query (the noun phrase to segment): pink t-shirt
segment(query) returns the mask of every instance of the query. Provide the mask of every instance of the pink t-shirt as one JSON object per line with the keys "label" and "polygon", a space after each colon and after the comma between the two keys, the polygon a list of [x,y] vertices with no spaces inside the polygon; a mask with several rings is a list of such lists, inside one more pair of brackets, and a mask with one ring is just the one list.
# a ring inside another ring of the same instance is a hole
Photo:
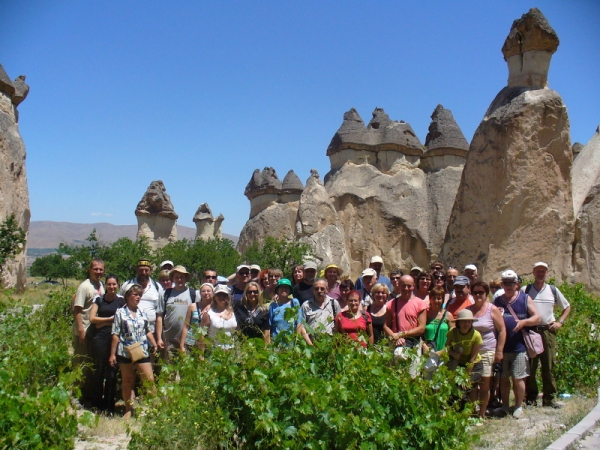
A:
{"label": "pink t-shirt", "polygon": [[400,300],[399,298],[388,301],[386,307],[393,319],[392,322],[392,331],[395,333],[401,331],[408,331],[418,327],[418,315],[427,309],[427,304],[422,299],[413,296],[410,300],[406,301]]}

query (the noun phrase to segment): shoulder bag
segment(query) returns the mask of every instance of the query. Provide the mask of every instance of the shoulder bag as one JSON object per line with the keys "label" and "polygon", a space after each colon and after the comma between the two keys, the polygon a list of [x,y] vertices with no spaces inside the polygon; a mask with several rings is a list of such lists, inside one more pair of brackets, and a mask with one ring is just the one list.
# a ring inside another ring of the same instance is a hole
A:
{"label": "shoulder bag", "polygon": [[[521,329],[525,345],[527,349],[528,357],[533,358],[544,352],[543,342],[540,334],[535,331],[531,330]],[[510,305],[504,302],[504,299],[502,299],[503,302],[508,309],[512,316],[519,322],[519,319]]]}

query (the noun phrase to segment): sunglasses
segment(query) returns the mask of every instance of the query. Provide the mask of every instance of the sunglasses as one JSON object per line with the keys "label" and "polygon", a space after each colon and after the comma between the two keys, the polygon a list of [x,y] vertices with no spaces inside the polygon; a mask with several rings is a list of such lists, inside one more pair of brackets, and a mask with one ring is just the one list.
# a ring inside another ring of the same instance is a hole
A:
{"label": "sunglasses", "polygon": [[501,284],[505,286],[512,286],[516,285],[516,282],[504,282],[504,280]]}
{"label": "sunglasses", "polygon": [[316,291],[326,291],[326,288],[320,287],[314,287],[313,289]]}
{"label": "sunglasses", "polygon": [[434,276],[434,279],[439,280],[445,280],[445,276]]}
{"label": "sunglasses", "polygon": [[246,292],[249,294],[252,295],[258,295],[259,291],[257,290],[250,290]]}
{"label": "sunglasses", "polygon": [[395,276],[390,278],[392,281],[396,281],[401,279],[401,277],[399,276]]}
{"label": "sunglasses", "polygon": [[245,276],[249,276],[250,274],[250,272],[239,272],[240,275]]}
{"label": "sunglasses", "polygon": [[472,293],[475,295],[486,295],[486,292],[484,291],[473,291]]}
{"label": "sunglasses", "polygon": [[204,278],[207,279],[217,279],[217,276],[205,275]]}

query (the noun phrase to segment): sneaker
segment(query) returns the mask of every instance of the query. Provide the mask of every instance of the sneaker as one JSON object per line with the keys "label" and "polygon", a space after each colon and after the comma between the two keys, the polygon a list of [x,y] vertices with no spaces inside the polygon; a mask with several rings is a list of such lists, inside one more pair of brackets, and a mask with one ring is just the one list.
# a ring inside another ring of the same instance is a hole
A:
{"label": "sneaker", "polygon": [[537,407],[538,405],[537,400],[526,400],[525,403],[526,406],[529,407]]}
{"label": "sneaker", "polygon": [[543,402],[543,407],[549,407],[554,409],[558,409],[562,408],[563,404],[553,400],[548,402]]}
{"label": "sneaker", "polygon": [[512,414],[513,418],[517,419],[521,418],[524,414],[522,406],[517,408],[516,408]]}
{"label": "sneaker", "polygon": [[502,407],[500,407],[492,410],[492,416],[495,417],[501,418],[507,416],[508,414],[508,410]]}

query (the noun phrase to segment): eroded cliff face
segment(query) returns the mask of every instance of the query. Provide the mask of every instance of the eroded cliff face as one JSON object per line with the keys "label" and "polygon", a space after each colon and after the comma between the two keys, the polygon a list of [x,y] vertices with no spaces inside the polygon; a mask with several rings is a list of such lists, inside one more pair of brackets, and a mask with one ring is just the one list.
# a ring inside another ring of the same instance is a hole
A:
{"label": "eroded cliff face", "polygon": [[[25,77],[21,76],[12,82],[0,64],[0,220],[4,220],[9,215],[14,214],[19,226],[28,232],[30,219],[29,197],[25,164],[26,153],[24,144],[19,132],[17,106],[26,98],[29,88],[25,82]],[[4,287],[24,288],[26,284],[26,248],[3,268],[1,282]]]}

